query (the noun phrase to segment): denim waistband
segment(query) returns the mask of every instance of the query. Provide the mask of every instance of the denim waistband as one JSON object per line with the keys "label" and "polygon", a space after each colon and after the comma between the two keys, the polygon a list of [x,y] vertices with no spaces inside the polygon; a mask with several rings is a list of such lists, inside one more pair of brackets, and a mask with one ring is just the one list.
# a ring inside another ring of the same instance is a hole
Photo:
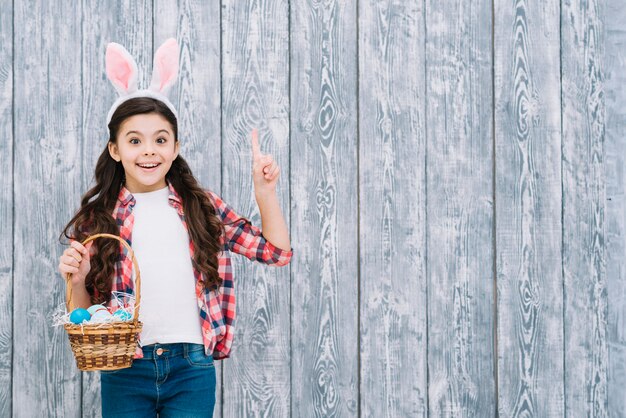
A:
{"label": "denim waistband", "polygon": [[143,359],[150,359],[167,357],[171,357],[197,351],[204,351],[204,347],[202,344],[188,343],[166,343],[164,344],[156,343],[154,344],[146,345],[142,347],[143,355]]}

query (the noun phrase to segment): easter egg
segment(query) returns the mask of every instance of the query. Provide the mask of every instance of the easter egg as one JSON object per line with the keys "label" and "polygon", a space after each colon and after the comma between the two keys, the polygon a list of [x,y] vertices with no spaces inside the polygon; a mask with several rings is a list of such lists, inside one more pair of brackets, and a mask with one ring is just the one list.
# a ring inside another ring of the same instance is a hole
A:
{"label": "easter egg", "polygon": [[119,309],[113,313],[113,316],[117,319],[121,321],[128,321],[132,319],[132,315],[128,312],[121,309]]}
{"label": "easter egg", "polygon": [[70,317],[70,322],[74,323],[75,324],[80,324],[85,321],[89,321],[91,316],[89,312],[85,309],[81,308],[76,308],[71,312]]}
{"label": "easter egg", "polygon": [[112,315],[107,309],[103,309],[105,310],[99,310],[94,313],[91,317],[91,318],[90,322],[95,323],[107,322],[111,319]]}
{"label": "easter egg", "polygon": [[108,309],[103,305],[99,304],[95,304],[97,305],[93,305],[88,308],[87,311],[92,315],[99,310],[106,309],[104,310]]}

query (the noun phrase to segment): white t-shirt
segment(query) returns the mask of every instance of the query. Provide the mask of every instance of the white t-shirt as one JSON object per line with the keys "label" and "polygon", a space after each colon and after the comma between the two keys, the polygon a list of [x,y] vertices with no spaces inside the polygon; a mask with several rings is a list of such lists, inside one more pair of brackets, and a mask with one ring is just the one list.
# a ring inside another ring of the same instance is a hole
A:
{"label": "white t-shirt", "polygon": [[157,343],[170,343],[183,342],[203,344],[198,304],[195,292],[195,280],[189,247],[189,237],[175,208],[168,204],[169,187],[145,193],[133,193],[136,202],[133,208],[134,222],[131,239],[141,275],[141,298],[139,312],[139,320],[144,324],[140,337],[142,346]]}

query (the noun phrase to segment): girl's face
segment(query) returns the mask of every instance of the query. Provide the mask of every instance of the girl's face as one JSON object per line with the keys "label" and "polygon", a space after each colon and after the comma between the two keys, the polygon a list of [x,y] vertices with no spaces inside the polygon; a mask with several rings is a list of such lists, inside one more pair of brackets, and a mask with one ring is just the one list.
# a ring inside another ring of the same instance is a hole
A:
{"label": "girl's face", "polygon": [[117,143],[108,143],[109,152],[112,158],[117,161],[121,161],[125,171],[126,179],[126,188],[132,193],[141,193],[159,190],[167,186],[165,176],[179,152],[179,142],[175,140],[172,126],[162,115],[155,113],[133,115],[121,123],[116,139]]}

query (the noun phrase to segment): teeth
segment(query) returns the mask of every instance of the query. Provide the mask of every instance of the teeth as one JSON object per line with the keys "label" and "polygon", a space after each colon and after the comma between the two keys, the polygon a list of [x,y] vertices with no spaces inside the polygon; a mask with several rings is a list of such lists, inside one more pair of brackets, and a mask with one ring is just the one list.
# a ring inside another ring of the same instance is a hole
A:
{"label": "teeth", "polygon": [[140,165],[140,167],[147,168],[152,168],[157,166],[159,164],[147,164],[145,165]]}

